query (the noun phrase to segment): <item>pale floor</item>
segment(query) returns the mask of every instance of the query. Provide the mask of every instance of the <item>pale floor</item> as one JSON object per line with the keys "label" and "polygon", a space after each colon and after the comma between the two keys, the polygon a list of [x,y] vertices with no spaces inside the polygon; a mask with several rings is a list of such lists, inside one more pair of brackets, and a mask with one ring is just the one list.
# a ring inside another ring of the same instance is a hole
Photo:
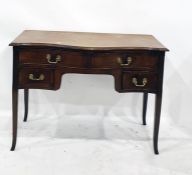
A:
{"label": "pale floor", "polygon": [[129,116],[121,115],[117,115],[110,113],[106,116],[95,115],[87,114],[83,115],[55,116],[48,117],[35,115],[35,116],[29,115],[29,121],[24,123],[19,118],[19,134],[16,151],[14,152],[9,151],[11,142],[11,121],[10,117],[1,117],[0,128],[0,175],[59,175],[63,174],[72,175],[161,175],[192,175],[192,137],[186,134],[181,127],[175,126],[164,117],[161,123],[159,145],[160,155],[154,155],[152,147],[152,121],[148,122],[148,126],[142,126],[140,119]]}

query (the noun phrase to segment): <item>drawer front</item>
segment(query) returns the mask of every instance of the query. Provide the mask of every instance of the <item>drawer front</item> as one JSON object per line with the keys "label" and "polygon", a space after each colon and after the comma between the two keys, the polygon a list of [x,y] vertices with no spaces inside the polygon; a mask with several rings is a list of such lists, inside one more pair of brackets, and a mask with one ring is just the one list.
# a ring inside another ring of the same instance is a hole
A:
{"label": "drawer front", "polygon": [[94,55],[92,59],[92,67],[99,68],[119,68],[136,69],[151,69],[155,70],[157,68],[158,62],[158,56],[149,52],[133,53],[129,52],[131,53],[99,53]]}
{"label": "drawer front", "polygon": [[22,68],[19,72],[19,88],[32,88],[47,89],[51,89],[53,87],[54,77],[53,70],[45,69],[27,68]]}
{"label": "drawer front", "polygon": [[85,57],[81,52],[75,51],[65,51],[61,50],[43,49],[26,49],[28,50],[24,50],[20,51],[19,58],[21,64],[44,64],[55,65],[59,66],[59,65],[63,66],[72,67],[84,67],[85,63]]}
{"label": "drawer front", "polygon": [[123,72],[122,79],[122,86],[123,90],[138,91],[142,90],[153,91],[153,92],[157,90],[157,74],[153,73],[144,72],[140,71],[141,72]]}

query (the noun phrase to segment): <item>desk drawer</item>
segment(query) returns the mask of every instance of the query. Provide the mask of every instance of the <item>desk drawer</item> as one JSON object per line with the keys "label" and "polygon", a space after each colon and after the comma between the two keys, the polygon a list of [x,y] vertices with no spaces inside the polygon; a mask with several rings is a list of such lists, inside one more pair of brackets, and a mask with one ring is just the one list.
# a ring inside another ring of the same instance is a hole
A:
{"label": "desk drawer", "polygon": [[51,89],[53,85],[54,80],[53,71],[48,69],[44,69],[28,68],[22,68],[19,72],[19,88],[32,88],[47,89]]}
{"label": "desk drawer", "polygon": [[123,72],[122,79],[123,83],[122,84],[123,90],[137,91],[142,90],[152,91],[156,91],[157,87],[157,75],[154,73],[152,73],[139,71],[137,72]]}
{"label": "desk drawer", "polygon": [[156,69],[158,64],[158,56],[149,52],[143,52],[135,53],[132,52],[128,53],[99,53],[94,55],[92,59],[92,67],[99,68],[119,68],[136,69]]}
{"label": "desk drawer", "polygon": [[84,67],[85,59],[86,59],[84,55],[80,52],[76,51],[65,51],[58,49],[59,50],[47,49],[29,49],[25,50],[21,50],[19,55],[19,59],[21,64],[41,64],[58,65],[69,67]]}

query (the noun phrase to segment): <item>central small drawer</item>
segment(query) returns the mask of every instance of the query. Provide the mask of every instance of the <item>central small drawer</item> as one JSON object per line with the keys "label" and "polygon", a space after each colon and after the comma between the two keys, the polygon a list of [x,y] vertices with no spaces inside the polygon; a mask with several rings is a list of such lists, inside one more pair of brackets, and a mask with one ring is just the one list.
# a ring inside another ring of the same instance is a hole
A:
{"label": "central small drawer", "polygon": [[40,64],[59,65],[69,67],[79,67],[81,68],[85,66],[86,62],[86,55],[82,53],[77,51],[54,49],[28,49],[24,50],[21,50],[19,54],[19,60],[20,64]]}
{"label": "central small drawer", "polygon": [[126,52],[122,52],[118,53],[114,52],[115,53],[98,53],[93,55],[92,60],[92,67],[97,68],[117,68],[136,69],[151,69],[155,70],[157,68],[158,62],[158,56],[149,52]]}

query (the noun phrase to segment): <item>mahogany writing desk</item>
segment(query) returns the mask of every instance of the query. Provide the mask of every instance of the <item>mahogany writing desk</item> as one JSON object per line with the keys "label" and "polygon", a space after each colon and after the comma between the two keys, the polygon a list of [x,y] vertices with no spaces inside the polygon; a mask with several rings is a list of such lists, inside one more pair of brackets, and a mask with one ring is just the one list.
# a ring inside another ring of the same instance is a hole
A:
{"label": "mahogany writing desk", "polygon": [[144,94],[143,99],[143,124],[146,125],[146,113],[148,93],[152,93],[156,94],[155,108],[154,131],[153,142],[155,154],[158,154],[158,138],[161,108],[164,62],[165,52],[169,50],[166,48],[151,35],[115,34],[68,32],[44,31],[38,31],[28,30],[30,31],[25,31],[12,42],[9,46],[13,46],[13,86],[12,90],[13,114],[13,137],[11,150],[15,150],[17,136],[18,104],[18,89],[24,89],[25,109],[24,121],[27,121],[28,107],[28,97],[29,89],[43,89],[56,90],[60,88],[61,80],[62,75],[68,73],[95,74],[108,74],[114,76],[115,90],[121,93],[126,92],[141,92]]}

